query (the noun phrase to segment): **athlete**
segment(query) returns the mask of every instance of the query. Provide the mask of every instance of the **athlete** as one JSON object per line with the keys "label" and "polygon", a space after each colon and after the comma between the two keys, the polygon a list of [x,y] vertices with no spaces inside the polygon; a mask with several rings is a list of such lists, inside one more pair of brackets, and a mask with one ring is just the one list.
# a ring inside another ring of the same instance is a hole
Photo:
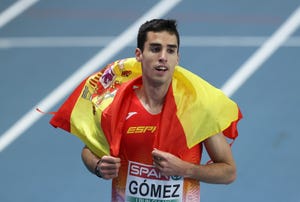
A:
{"label": "athlete", "polygon": [[[189,94],[175,94],[177,84],[173,81],[175,69],[179,62],[179,51],[180,39],[175,20],[154,19],[146,22],[139,29],[135,54],[136,61],[141,63],[142,76],[126,83],[122,84],[116,95],[122,91],[126,90],[126,99],[130,100],[121,130],[121,135],[118,152],[101,156],[96,155],[87,145],[82,150],[82,159],[89,171],[106,180],[112,179],[112,201],[146,201],[150,199],[160,201],[200,201],[200,182],[220,184],[228,184],[236,180],[236,165],[229,145],[224,135],[225,130],[234,131],[235,124],[241,117],[239,110],[235,110],[235,117],[226,126],[215,132],[204,136],[201,141],[191,146],[188,143],[186,131],[191,130],[204,120],[189,120],[195,124],[188,128],[179,120],[180,112],[169,108],[173,105],[181,105],[177,100],[182,96],[188,98]],[[207,151],[212,163],[206,164],[200,164],[203,145]],[[108,122],[105,127],[118,127],[118,124],[114,125]],[[182,113],[192,114],[197,112],[191,111],[185,113],[183,108]],[[207,119],[207,124],[210,125],[210,119]],[[199,114],[207,113],[203,111]]]}

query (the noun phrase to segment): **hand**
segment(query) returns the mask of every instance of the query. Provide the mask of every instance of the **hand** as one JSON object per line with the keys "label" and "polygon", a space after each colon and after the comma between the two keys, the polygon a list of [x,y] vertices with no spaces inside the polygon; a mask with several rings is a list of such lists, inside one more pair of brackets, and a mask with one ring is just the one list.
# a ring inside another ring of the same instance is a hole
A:
{"label": "hand", "polygon": [[118,176],[120,165],[121,167],[121,162],[120,158],[109,156],[103,156],[101,159],[100,163],[98,165],[99,171],[102,178],[106,179],[110,179],[114,178]]}
{"label": "hand", "polygon": [[170,153],[164,152],[157,149],[154,149],[152,152],[154,166],[159,169],[159,170],[163,175],[170,176],[184,176],[185,174],[185,170],[186,170],[189,163],[182,160],[174,155]]}

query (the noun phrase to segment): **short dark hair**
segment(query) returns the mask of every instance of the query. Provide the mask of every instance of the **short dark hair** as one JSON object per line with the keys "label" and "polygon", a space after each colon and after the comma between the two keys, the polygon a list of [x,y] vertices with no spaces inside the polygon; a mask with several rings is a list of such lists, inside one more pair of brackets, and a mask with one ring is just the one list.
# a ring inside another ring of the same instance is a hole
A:
{"label": "short dark hair", "polygon": [[155,32],[159,32],[166,31],[170,33],[171,34],[175,34],[177,39],[178,51],[179,49],[180,39],[178,30],[177,29],[177,24],[176,20],[170,19],[152,19],[154,20],[147,21],[143,24],[140,27],[138,32],[137,41],[137,48],[139,48],[143,53],[144,47],[144,45],[147,38],[147,33],[151,31]]}

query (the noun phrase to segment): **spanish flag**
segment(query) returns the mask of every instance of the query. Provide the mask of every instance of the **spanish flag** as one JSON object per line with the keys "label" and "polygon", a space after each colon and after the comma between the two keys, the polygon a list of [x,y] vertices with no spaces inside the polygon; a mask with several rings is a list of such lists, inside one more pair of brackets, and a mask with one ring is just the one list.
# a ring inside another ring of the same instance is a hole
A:
{"label": "spanish flag", "polygon": [[[76,136],[94,152],[97,156],[109,155],[118,156],[120,143],[122,135],[122,131],[130,102],[128,96],[134,87],[142,83],[141,76],[141,65],[134,57],[116,61],[85,79],[81,83],[71,94],[54,115],[50,121],[51,126],[58,127]],[[161,121],[158,135],[154,143],[154,147],[166,151],[171,151],[179,147],[182,143],[170,138],[179,129],[184,131],[187,145],[190,148],[201,142],[207,138],[221,132],[228,138],[235,139],[238,135],[237,122],[243,117],[236,103],[222,93],[222,91],[214,87],[198,76],[180,66],[176,66],[171,85],[166,96],[165,103],[161,113]]]}

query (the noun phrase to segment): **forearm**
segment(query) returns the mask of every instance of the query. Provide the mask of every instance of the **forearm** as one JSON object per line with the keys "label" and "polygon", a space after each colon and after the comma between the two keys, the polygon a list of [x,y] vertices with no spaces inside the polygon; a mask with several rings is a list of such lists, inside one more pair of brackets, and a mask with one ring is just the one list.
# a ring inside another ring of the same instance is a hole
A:
{"label": "forearm", "polygon": [[95,155],[85,146],[82,150],[81,156],[82,158],[82,160],[87,169],[92,173],[95,174],[95,168],[97,164],[97,162],[101,159]]}
{"label": "forearm", "polygon": [[209,138],[204,141],[204,144],[209,156],[214,163],[203,165],[192,165],[189,170],[188,176],[203,182],[210,183],[224,184],[228,184],[234,181],[236,177],[236,165],[234,159],[232,155],[231,149],[224,136],[222,133],[220,133]]}
{"label": "forearm", "polygon": [[119,168],[120,168],[121,162],[120,158],[107,155],[102,156],[101,159],[94,154],[93,154],[91,150],[86,147],[85,146],[82,150],[82,159],[85,165],[90,172],[104,179],[112,179],[118,176]]}
{"label": "forearm", "polygon": [[172,154],[155,149],[152,152],[154,166],[159,169],[162,174],[168,176],[177,175],[203,182],[209,183],[222,184],[227,184],[232,182],[236,177],[236,168],[234,160],[230,157],[231,158],[219,158],[214,158],[215,162],[210,164],[204,165],[200,165],[185,161],[177,157]]}
{"label": "forearm", "polygon": [[189,164],[185,170],[184,177],[190,178],[203,182],[207,183],[220,184],[228,184],[232,182],[236,179],[236,168],[234,164],[232,165],[225,163],[210,163],[212,164],[203,165],[199,165]]}

